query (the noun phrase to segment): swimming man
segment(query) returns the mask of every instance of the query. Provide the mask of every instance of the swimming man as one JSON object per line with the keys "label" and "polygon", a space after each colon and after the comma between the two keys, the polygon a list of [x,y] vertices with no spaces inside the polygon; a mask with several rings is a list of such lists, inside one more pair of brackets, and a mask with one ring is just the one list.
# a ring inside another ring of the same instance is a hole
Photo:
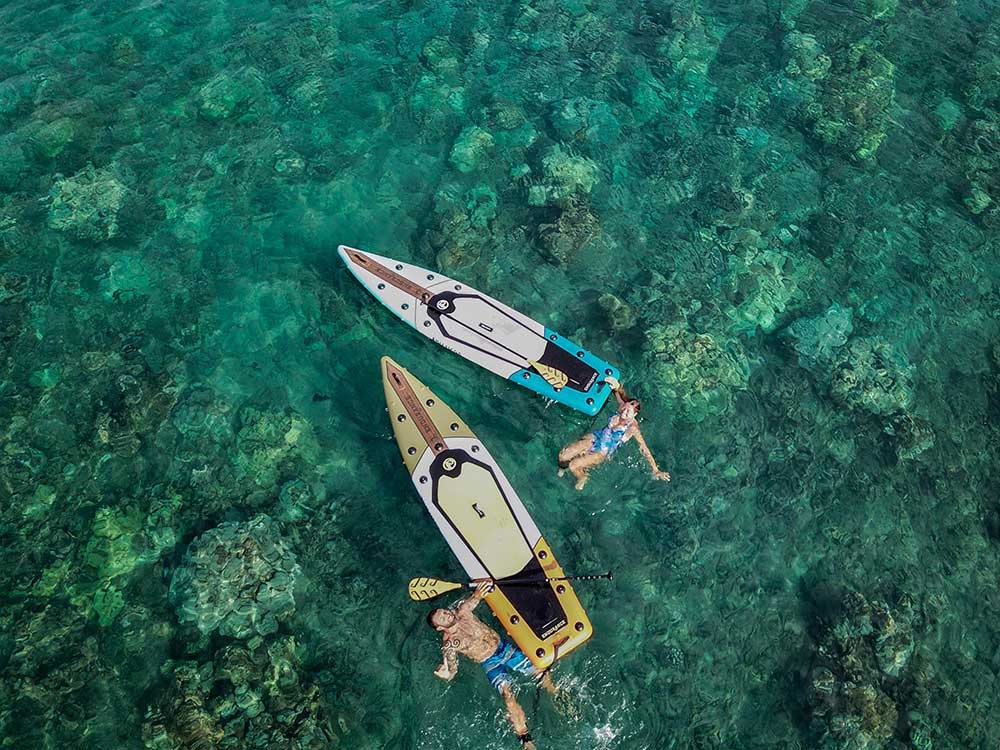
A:
{"label": "swimming man", "polygon": [[535,745],[527,727],[525,712],[516,700],[512,689],[513,675],[518,673],[535,678],[540,686],[556,697],[560,693],[547,673],[539,674],[530,661],[506,636],[501,636],[473,615],[474,610],[493,588],[492,581],[483,581],[471,596],[461,601],[452,609],[436,609],[430,612],[427,618],[429,625],[442,634],[442,647],[443,661],[433,674],[449,682],[457,675],[459,653],[481,664],[491,684],[499,691],[506,705],[508,718],[518,738],[526,750],[535,750]]}

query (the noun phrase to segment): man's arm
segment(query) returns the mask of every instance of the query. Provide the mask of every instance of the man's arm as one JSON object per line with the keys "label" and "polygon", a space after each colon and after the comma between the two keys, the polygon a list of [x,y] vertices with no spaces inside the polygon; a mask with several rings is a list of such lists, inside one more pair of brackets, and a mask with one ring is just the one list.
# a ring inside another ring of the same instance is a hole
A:
{"label": "man's arm", "polygon": [[639,428],[635,424],[633,434],[639,447],[640,451],[650,467],[656,479],[670,481],[670,474],[659,470],[658,466]]}
{"label": "man's arm", "polygon": [[450,682],[457,674],[458,668],[458,662],[456,650],[451,644],[451,639],[446,637],[442,646],[442,654],[443,658],[442,663],[434,672],[435,676]]}
{"label": "man's arm", "polygon": [[460,603],[457,608],[461,612],[469,613],[473,612],[478,605],[493,589],[493,582],[488,580],[480,582],[472,595]]}

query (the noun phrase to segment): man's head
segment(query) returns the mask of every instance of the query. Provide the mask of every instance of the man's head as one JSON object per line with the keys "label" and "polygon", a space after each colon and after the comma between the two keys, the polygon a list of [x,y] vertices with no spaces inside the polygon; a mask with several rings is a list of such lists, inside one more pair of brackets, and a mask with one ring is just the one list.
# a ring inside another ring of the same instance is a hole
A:
{"label": "man's head", "polygon": [[428,613],[427,620],[428,624],[436,630],[441,631],[450,627],[456,622],[456,616],[454,612],[448,609],[438,608]]}

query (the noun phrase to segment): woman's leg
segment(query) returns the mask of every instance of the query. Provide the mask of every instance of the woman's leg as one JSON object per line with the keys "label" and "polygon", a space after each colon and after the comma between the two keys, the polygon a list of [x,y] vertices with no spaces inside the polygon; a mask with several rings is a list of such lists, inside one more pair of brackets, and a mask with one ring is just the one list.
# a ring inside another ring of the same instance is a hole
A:
{"label": "woman's leg", "polygon": [[593,444],[594,438],[592,433],[568,445],[561,450],[558,457],[560,468],[567,468],[569,464],[573,459],[583,455],[591,450]]}
{"label": "woman's leg", "polygon": [[607,454],[600,452],[592,452],[585,455],[577,457],[570,462],[568,467],[570,471],[577,480],[574,487],[578,490],[582,490],[589,478],[588,474],[588,470],[604,462],[607,458]]}

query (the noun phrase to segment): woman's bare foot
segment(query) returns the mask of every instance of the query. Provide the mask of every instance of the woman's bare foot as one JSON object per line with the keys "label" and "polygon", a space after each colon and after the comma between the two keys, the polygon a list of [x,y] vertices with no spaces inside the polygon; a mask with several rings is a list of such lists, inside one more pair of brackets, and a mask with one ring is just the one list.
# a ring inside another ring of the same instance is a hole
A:
{"label": "woman's bare foot", "polygon": [[589,480],[589,475],[583,475],[576,480],[575,487],[576,491],[581,491],[585,486]]}

